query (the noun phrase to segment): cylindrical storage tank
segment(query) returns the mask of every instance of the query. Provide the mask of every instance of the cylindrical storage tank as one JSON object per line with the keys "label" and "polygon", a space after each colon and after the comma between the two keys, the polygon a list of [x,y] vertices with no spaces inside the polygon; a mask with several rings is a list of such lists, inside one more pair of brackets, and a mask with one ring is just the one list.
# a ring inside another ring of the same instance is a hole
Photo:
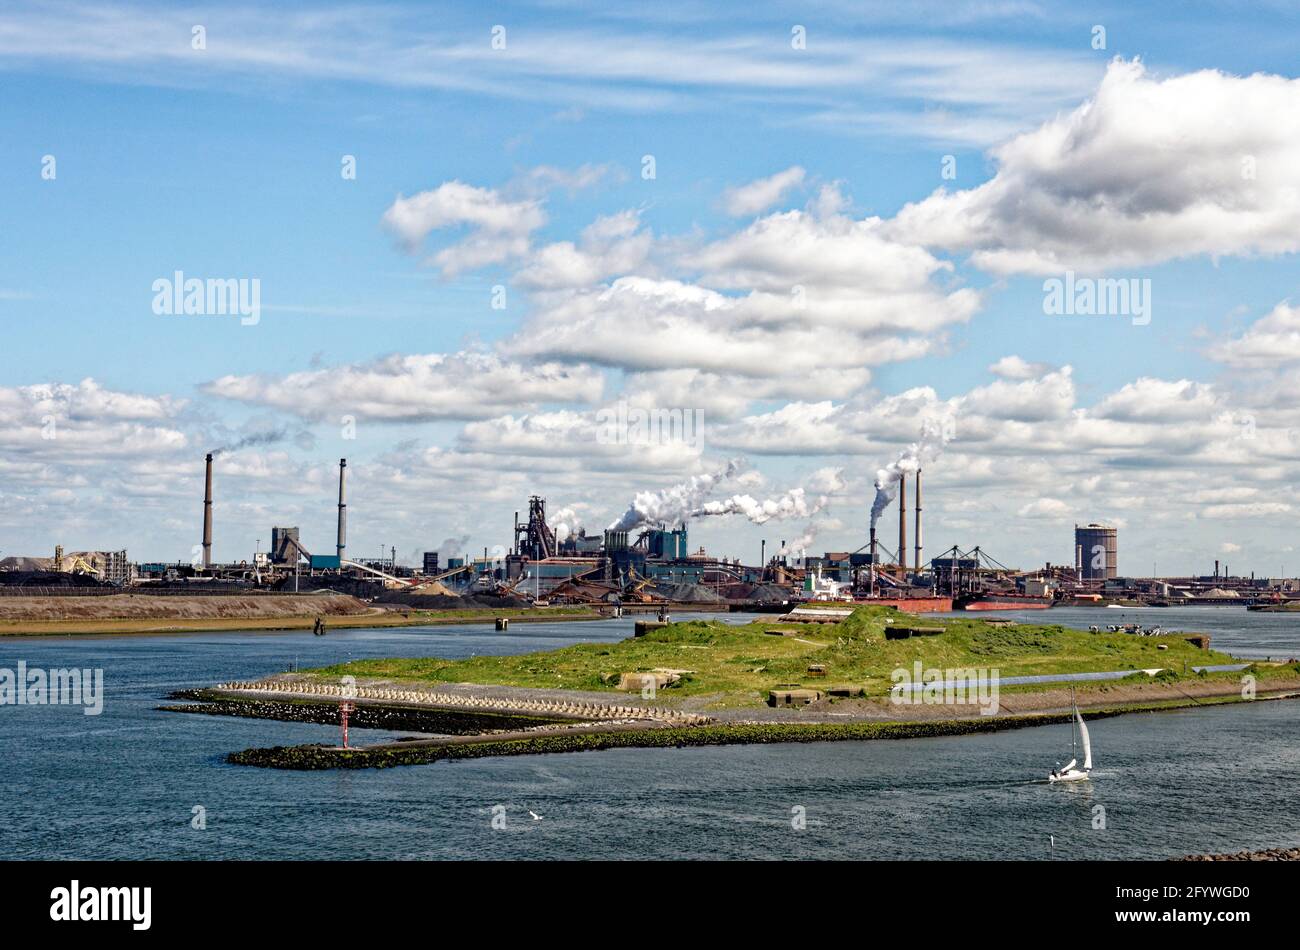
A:
{"label": "cylindrical storage tank", "polygon": [[1095,523],[1084,526],[1075,525],[1075,542],[1077,554],[1081,561],[1081,579],[1086,580],[1103,580],[1118,577],[1117,560],[1117,528]]}

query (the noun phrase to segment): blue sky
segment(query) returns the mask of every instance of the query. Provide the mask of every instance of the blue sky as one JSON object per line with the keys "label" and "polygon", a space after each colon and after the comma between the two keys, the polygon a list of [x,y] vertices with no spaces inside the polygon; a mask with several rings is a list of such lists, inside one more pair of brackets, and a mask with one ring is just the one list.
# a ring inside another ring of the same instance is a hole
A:
{"label": "blue sky", "polygon": [[[1299,422],[1286,404],[1295,360],[1289,312],[1256,326],[1296,294],[1294,124],[1279,113],[1292,103],[1297,4],[1264,4],[1245,18],[1229,3],[1095,4],[923,3],[903,15],[891,4],[746,5],[741,13],[702,3],[616,11],[583,4],[230,6],[10,4],[0,14],[0,164],[4,169],[0,278],[9,433],[0,436],[0,554],[127,546],[134,556],[187,557],[194,540],[202,451],[255,431],[279,436],[222,459],[217,557],[244,557],[275,522],[302,523],[305,536],[329,534],[331,464],[344,454],[355,460],[353,538],[364,552],[392,543],[404,559],[449,539],[471,549],[508,541],[509,517],[536,490],[592,531],[617,518],[638,491],[657,491],[743,455],[747,474],[718,492],[777,500],[800,488],[804,504],[758,524],[741,515],[696,520],[692,539],[726,555],[814,532],[813,552],[861,545],[877,470],[902,453],[926,417],[955,416],[957,437],[928,467],[930,548],[981,543],[1006,562],[1068,561],[1073,521],[1116,521],[1128,570],[1207,571],[1214,556],[1268,574],[1286,564]],[[703,413],[705,442],[612,454],[589,444],[592,413],[618,400]],[[1042,280],[1064,271],[1152,281],[1153,321],[1044,315]],[[150,284],[179,270],[190,276],[260,280],[261,320],[154,314]],[[410,369],[375,360],[468,352],[499,361],[502,378],[526,380],[517,395],[477,364]],[[797,182],[766,203],[728,214],[729,191],[797,168]],[[808,256],[774,263],[753,230],[779,226]],[[582,233],[623,213],[628,228],[593,252]],[[1261,158],[1258,185],[1218,180],[1247,153]],[[577,376],[557,399],[536,378],[539,363]],[[488,261],[449,268],[436,261],[468,240]],[[808,289],[810,309],[785,313],[780,300],[794,284]],[[66,417],[65,436],[41,440],[40,419]],[[720,311],[685,299],[689,288],[721,296]],[[356,417],[356,440],[340,438],[340,416]],[[356,179],[339,175],[343,156],[356,157]],[[904,408],[889,402],[918,387],[926,391]],[[940,178],[944,155],[956,159],[956,179]],[[506,287],[506,309],[490,306],[495,285]],[[1094,25],[1106,28],[1106,49],[1092,49]],[[55,179],[41,178],[44,155],[57,160]],[[806,28],[806,49],[791,47],[793,27]],[[1249,415],[1251,438],[1231,441]]]}

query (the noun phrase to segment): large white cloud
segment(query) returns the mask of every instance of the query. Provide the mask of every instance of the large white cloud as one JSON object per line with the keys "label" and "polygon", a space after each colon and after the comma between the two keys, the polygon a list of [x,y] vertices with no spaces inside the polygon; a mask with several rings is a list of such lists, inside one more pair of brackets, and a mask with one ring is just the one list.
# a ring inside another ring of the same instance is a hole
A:
{"label": "large white cloud", "polygon": [[1100,418],[1131,421],[1167,422],[1212,418],[1223,406],[1223,396],[1215,391],[1213,386],[1184,379],[1173,381],[1142,377],[1105,397],[1093,410],[1092,414]]}
{"label": "large white cloud", "polygon": [[903,208],[890,226],[890,234],[903,241],[969,252],[975,265],[994,273],[1042,273],[1138,266],[1187,256],[1290,252],[1300,249],[1300,80],[1262,74],[1241,77],[1207,69],[1160,80],[1150,76],[1141,63],[1116,60],[1090,101],[993,150],[997,171],[991,180],[971,190],[941,191]]}
{"label": "large white cloud", "polygon": [[541,402],[590,402],[599,398],[604,384],[600,373],[590,368],[549,363],[529,364],[509,362],[489,353],[460,352],[454,353],[395,355],[368,362],[293,373],[280,377],[265,375],[228,375],[209,382],[203,388],[208,394],[290,412],[312,420],[348,415],[377,420],[424,421],[438,419],[480,419]]}
{"label": "large white cloud", "polygon": [[39,384],[14,388],[0,387],[0,411],[13,415],[42,415],[51,414],[73,420],[164,420],[177,414],[185,406],[185,401],[165,394],[157,396],[106,389],[93,378],[86,378],[76,384],[58,383]]}
{"label": "large white cloud", "polygon": [[58,466],[78,466],[102,460],[140,457],[158,459],[186,446],[187,437],[175,418],[185,406],[185,400],[165,395],[158,396],[107,389],[90,377],[76,384],[54,383],[15,387],[0,387],[0,449],[12,454],[9,463],[34,460]]}
{"label": "large white cloud", "polygon": [[[976,290],[943,286],[951,266],[922,249],[885,239],[879,219],[856,220],[842,213],[838,193],[831,193],[809,210],[772,214],[737,232],[699,246],[667,241],[658,249],[673,277],[640,267],[603,282],[537,296],[535,313],[505,349],[515,355],[586,361],[633,371],[697,370],[728,377],[806,379],[821,371],[862,373],[863,368],[919,357],[943,347],[945,328],[969,320],[981,302]],[[534,284],[561,286],[566,280],[538,278],[537,273],[597,276],[612,272],[606,258],[568,246],[522,271]]]}
{"label": "large white cloud", "polygon": [[433,231],[449,228],[466,228],[469,232],[464,238],[436,252],[430,261],[449,277],[460,272],[521,257],[529,251],[531,234],[546,223],[546,216],[539,201],[533,197],[510,201],[496,190],[467,185],[459,181],[449,181],[431,190],[406,197],[399,196],[383,214],[383,222],[411,251],[415,251]]}
{"label": "large white cloud", "polygon": [[644,265],[654,243],[653,233],[640,228],[639,214],[634,211],[625,211],[600,218],[584,229],[578,242],[566,241],[552,243],[537,249],[514,275],[514,282],[535,290],[550,290],[593,285],[611,276],[638,269]]}
{"label": "large white cloud", "polygon": [[1281,302],[1270,313],[1256,321],[1237,337],[1217,342],[1210,346],[1207,353],[1211,358],[1238,369],[1267,369],[1300,363],[1300,308],[1293,307],[1287,302]]}

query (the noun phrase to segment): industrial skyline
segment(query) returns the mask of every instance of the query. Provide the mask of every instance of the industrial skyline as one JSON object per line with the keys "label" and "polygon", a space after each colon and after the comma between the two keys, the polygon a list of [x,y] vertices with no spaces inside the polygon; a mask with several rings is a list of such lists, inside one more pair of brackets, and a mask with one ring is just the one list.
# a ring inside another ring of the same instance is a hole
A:
{"label": "industrial skyline", "polygon": [[[40,6],[17,2],[0,14],[0,53],[17,96],[1,122],[13,251],[0,264],[0,300],[10,356],[0,390],[0,555],[49,555],[53,545],[189,560],[205,452],[212,451],[223,509],[211,556],[225,562],[268,547],[270,526],[295,524],[320,552],[333,546],[337,458],[350,460],[353,553],[393,548],[407,564],[452,538],[471,551],[499,543],[519,498],[539,493],[572,525],[600,532],[634,499],[746,462],[692,525],[692,541],[749,562],[784,539],[814,552],[857,549],[866,539],[878,478],[930,426],[945,434],[924,475],[928,548],[982,542],[1010,564],[1072,563],[1071,526],[1100,521],[1122,529],[1132,573],[1201,574],[1214,558],[1265,577],[1296,572],[1291,497],[1300,467],[1300,417],[1288,396],[1300,356],[1294,300],[1300,95],[1285,29],[1297,14],[1276,7],[1197,36],[1198,14],[1110,9],[1027,17],[993,5],[906,23],[882,5],[799,19],[758,4],[744,22],[702,10],[678,21],[509,5],[492,17],[456,10],[431,27],[413,6],[299,19],[272,38],[249,8],[194,15],[147,4],[82,18],[75,42]],[[1202,138],[1213,146],[1189,156],[1129,133],[1156,125],[1173,141]],[[260,148],[238,148],[225,118],[236,107]],[[638,428],[638,413],[691,423]],[[357,61],[355,36],[388,55]],[[415,71],[416,47],[444,51]]]}

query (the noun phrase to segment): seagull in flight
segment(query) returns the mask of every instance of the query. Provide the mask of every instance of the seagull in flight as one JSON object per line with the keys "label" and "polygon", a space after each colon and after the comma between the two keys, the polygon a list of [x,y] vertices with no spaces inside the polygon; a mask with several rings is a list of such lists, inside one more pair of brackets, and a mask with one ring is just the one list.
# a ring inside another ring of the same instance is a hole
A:
{"label": "seagull in flight", "polygon": [[542,820],[542,817],[531,810],[529,810],[529,814],[534,821],[538,821]]}

